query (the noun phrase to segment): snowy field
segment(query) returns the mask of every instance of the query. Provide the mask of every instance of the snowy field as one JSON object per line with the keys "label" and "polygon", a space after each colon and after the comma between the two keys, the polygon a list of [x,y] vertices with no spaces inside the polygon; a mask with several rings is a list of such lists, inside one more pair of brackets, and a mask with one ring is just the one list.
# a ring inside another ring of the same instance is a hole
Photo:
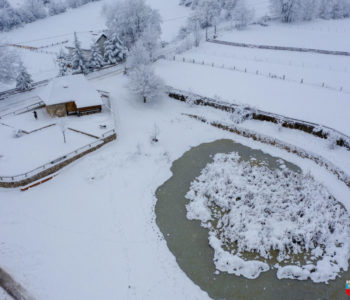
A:
{"label": "snowy field", "polygon": [[[190,113],[203,115],[220,120],[229,120],[228,114],[207,108],[193,107],[166,98],[145,106],[132,97],[126,88],[127,83],[123,75],[92,82],[96,88],[110,90],[117,123],[118,140],[63,170],[60,176],[36,189],[24,193],[16,190],[0,190],[0,203],[3,208],[0,212],[1,225],[0,232],[2,243],[0,258],[4,268],[18,280],[36,299],[83,299],[109,298],[111,294],[123,299],[133,298],[152,299],[205,299],[206,295],[185,276],[168,250],[154,222],[155,191],[170,175],[170,164],[192,146],[222,138],[230,138],[256,149],[260,149],[301,166],[304,172],[309,172],[350,210],[350,190],[331,174],[313,163],[272,147],[256,143],[187,118],[180,113]],[[316,151],[320,148],[332,158],[331,152],[324,140],[317,139],[309,147]],[[150,140],[155,122],[160,129],[159,144],[151,144]],[[281,133],[274,128],[275,136],[282,139],[294,132],[285,128]],[[344,160],[349,162],[349,154],[344,152]],[[250,125],[259,131],[259,126]]]}
{"label": "snowy field", "polygon": [[342,19],[340,20],[315,20],[311,22],[305,22],[293,24],[269,23],[269,26],[253,25],[244,30],[235,30],[231,32],[219,32],[218,40],[222,40],[245,43],[281,46],[299,47],[329,50],[348,51],[350,50],[350,42],[348,37],[350,32],[350,19]]}

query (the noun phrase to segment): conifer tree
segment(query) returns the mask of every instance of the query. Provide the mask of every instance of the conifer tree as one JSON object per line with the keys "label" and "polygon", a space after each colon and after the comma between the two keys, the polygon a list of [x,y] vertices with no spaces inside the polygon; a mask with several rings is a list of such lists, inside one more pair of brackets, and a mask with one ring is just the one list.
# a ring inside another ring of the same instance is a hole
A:
{"label": "conifer tree", "polygon": [[81,48],[81,46],[80,42],[77,37],[76,33],[74,33],[74,48],[72,56],[72,66],[73,70],[77,70],[77,71],[85,73],[87,70],[87,62],[84,54]]}
{"label": "conifer tree", "polygon": [[107,39],[104,45],[105,46],[104,55],[104,59],[106,63],[113,64],[124,61],[126,57],[127,50],[126,49],[122,44],[118,37],[114,35]]}
{"label": "conifer tree", "polygon": [[91,47],[91,52],[89,62],[89,68],[94,69],[92,70],[101,68],[104,64],[103,58],[100,52],[100,50],[97,44],[95,42]]}
{"label": "conifer tree", "polygon": [[69,67],[68,69],[69,63],[69,56],[61,49],[57,57],[58,64],[59,68],[59,76],[64,76],[68,74],[69,72]]}
{"label": "conifer tree", "polygon": [[21,61],[19,68],[19,73],[16,79],[16,88],[22,91],[25,91],[31,89],[33,81],[30,75],[27,71],[22,62]]}

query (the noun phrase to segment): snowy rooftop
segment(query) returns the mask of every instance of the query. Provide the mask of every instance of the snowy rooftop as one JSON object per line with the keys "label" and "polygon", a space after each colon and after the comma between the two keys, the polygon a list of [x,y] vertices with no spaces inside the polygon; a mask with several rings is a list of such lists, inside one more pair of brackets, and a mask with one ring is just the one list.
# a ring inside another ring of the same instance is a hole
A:
{"label": "snowy rooftop", "polygon": [[[77,33],[77,37],[81,45],[81,48],[85,50],[89,50],[93,44],[97,42],[98,40],[102,35],[102,34],[107,34],[101,31],[99,31],[93,32],[95,31],[90,31],[88,32],[81,32]],[[75,47],[74,42],[74,36],[73,34],[66,45],[67,48],[73,48]]]}
{"label": "snowy rooftop", "polygon": [[100,96],[98,92],[92,87],[84,76],[80,74],[81,75],[71,75],[67,76],[59,77],[52,79],[48,85],[44,90],[40,96],[46,105],[52,105],[61,103],[65,103],[74,101],[78,108],[98,105],[102,105],[102,101]]}

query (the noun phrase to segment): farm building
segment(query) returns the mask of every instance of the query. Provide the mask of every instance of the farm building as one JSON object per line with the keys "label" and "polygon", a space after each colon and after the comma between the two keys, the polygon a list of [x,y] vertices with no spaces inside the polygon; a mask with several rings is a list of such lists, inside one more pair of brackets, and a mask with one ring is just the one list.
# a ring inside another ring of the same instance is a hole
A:
{"label": "farm building", "polygon": [[102,108],[102,101],[101,96],[89,83],[83,75],[79,74],[80,75],[74,75],[59,77],[52,79],[41,95],[42,100],[45,104],[47,112],[53,117],[54,116],[63,117],[69,115],[76,115],[80,116],[82,115],[101,112]]}
{"label": "farm building", "polygon": [[[99,34],[90,32],[88,33],[80,33],[78,34],[78,38],[81,43],[81,47],[84,54],[88,57],[90,56],[92,43],[93,44],[97,44],[99,49],[102,56],[104,55],[104,44],[107,39],[107,37],[105,33]],[[73,40],[66,46],[66,50],[67,48],[69,53],[71,56],[75,47]]]}

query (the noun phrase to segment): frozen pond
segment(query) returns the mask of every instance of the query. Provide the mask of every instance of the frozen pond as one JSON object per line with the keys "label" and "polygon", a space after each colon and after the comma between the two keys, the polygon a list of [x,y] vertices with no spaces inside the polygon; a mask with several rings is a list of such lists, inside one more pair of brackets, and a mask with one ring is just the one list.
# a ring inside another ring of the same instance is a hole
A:
{"label": "frozen pond", "polygon": [[[326,284],[316,284],[309,280],[305,281],[291,280],[277,280],[275,269],[261,274],[258,278],[253,280],[224,273],[215,273],[216,269],[213,260],[214,252],[208,243],[208,230],[200,226],[200,221],[191,221],[186,218],[186,205],[190,201],[184,198],[190,187],[191,182],[200,174],[202,169],[210,162],[216,153],[224,153],[237,152],[243,160],[255,159],[266,162],[270,168],[277,168],[279,164],[279,159],[229,140],[220,140],[193,148],[176,161],[171,168],[173,176],[156,191],[157,200],[156,209],[156,221],[166,240],[168,247],[175,257],[180,267],[192,281],[208,293],[211,298],[218,299],[292,299],[347,299],[345,292],[345,281],[350,279],[350,271],[343,273],[341,277]],[[286,166],[295,171],[301,171],[298,167],[285,161]]]}

